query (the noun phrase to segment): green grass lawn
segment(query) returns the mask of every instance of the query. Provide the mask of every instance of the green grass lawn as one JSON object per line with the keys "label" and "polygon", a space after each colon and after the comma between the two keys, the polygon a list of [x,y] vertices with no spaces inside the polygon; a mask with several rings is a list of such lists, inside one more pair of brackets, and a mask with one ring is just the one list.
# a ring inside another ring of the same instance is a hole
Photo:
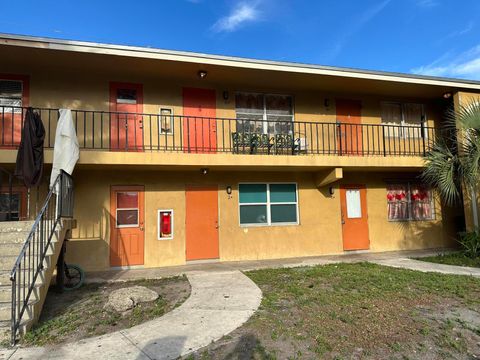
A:
{"label": "green grass lawn", "polygon": [[443,264],[454,265],[458,266],[475,267],[480,268],[480,258],[471,258],[467,257],[460,252],[456,252],[454,253],[442,254],[435,256],[426,257],[418,258],[417,260]]}
{"label": "green grass lawn", "polygon": [[229,335],[192,355],[187,359],[400,359],[469,359],[480,352],[480,280],[472,277],[425,273],[385,267],[368,263],[358,263],[287,269],[270,269],[254,271],[246,273],[263,291],[263,299],[260,308],[246,324]]}

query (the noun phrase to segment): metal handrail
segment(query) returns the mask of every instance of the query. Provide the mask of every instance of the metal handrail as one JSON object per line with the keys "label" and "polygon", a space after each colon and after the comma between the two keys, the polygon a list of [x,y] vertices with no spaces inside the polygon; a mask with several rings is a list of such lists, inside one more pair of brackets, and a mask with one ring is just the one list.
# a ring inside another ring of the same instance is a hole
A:
{"label": "metal handrail", "polygon": [[11,338],[12,344],[14,344],[24,315],[28,307],[31,295],[36,285],[36,280],[43,269],[47,251],[56,232],[59,224],[64,214],[71,216],[73,209],[64,209],[65,204],[73,208],[73,182],[71,176],[65,172],[61,171],[50,190],[42,207],[38,214],[17,258],[10,274],[10,279],[12,283],[11,312]]}
{"label": "metal handrail", "polygon": [[[430,148],[439,129],[421,123],[417,125],[371,124],[361,124],[335,121],[327,122],[251,119],[241,116],[237,118],[192,116],[93,110],[80,110],[72,109],[72,116],[80,148],[86,150],[125,152],[151,151],[195,153],[220,153],[286,155],[387,156],[423,156]],[[22,117],[27,108],[3,106],[0,110],[0,124],[4,122],[3,131],[9,132],[0,134],[0,147],[17,148],[19,141],[19,135],[22,125]],[[41,115],[46,131],[44,148],[53,148],[58,109],[52,108],[32,108]],[[271,146],[261,140],[259,148],[258,142],[253,138],[258,135],[268,135]],[[278,139],[276,136],[291,135],[292,139],[288,138]],[[253,136],[252,143],[248,143],[249,135]],[[238,134],[242,135],[242,142],[238,142]],[[164,128],[164,121],[169,126],[166,132]]]}

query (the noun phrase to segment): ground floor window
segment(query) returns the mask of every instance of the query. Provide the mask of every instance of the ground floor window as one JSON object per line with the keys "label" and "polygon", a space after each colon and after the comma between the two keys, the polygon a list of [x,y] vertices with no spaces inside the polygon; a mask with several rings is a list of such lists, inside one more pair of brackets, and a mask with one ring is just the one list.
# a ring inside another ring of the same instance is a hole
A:
{"label": "ground floor window", "polygon": [[26,216],[26,191],[27,190],[15,187],[12,192],[11,197],[7,188],[0,188],[0,221],[14,221],[25,220]]}
{"label": "ground floor window", "polygon": [[293,183],[244,183],[239,185],[239,205],[240,225],[262,225],[266,226],[273,225],[281,225],[298,224],[298,206],[297,185]]}
{"label": "ground floor window", "polygon": [[387,185],[387,193],[388,221],[430,220],[434,219],[434,209],[432,191],[425,185],[413,182],[398,182]]}

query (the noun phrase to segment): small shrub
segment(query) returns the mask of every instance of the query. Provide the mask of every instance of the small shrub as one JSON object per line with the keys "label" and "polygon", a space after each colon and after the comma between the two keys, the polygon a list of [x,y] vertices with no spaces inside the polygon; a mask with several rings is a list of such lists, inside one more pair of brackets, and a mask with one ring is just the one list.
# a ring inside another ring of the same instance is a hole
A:
{"label": "small shrub", "polygon": [[462,251],[464,255],[470,258],[476,258],[480,256],[480,233],[479,228],[475,230],[470,232],[465,232],[459,233],[459,239],[458,241],[462,247]]}

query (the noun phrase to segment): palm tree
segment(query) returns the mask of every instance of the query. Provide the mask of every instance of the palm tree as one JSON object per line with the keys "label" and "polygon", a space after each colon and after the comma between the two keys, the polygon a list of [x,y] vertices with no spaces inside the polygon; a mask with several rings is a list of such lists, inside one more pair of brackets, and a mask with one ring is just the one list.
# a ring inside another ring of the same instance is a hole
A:
{"label": "palm tree", "polygon": [[456,110],[447,111],[445,127],[437,137],[435,142],[425,156],[426,166],[422,175],[424,182],[436,189],[445,203],[452,206],[462,200],[462,189],[470,192],[472,203],[472,212],[475,229],[478,225],[476,195],[476,190],[479,184],[480,156],[480,101],[475,101],[467,105],[461,106]]}

